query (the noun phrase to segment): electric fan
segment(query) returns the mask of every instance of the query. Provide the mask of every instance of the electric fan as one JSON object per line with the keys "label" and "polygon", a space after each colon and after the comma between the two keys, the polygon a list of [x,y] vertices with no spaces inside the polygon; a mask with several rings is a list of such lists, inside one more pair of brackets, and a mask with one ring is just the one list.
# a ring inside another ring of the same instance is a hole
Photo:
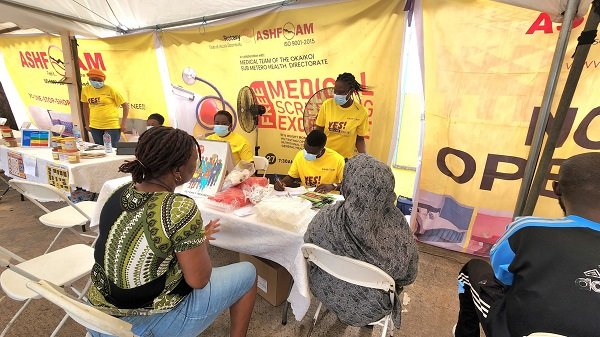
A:
{"label": "electric fan", "polygon": [[249,86],[244,86],[239,91],[237,99],[237,110],[240,126],[246,132],[251,133],[256,129],[255,155],[258,156],[259,147],[258,138],[258,117],[266,112],[266,108],[263,106],[256,103],[257,101],[254,91]]}
{"label": "electric fan", "polygon": [[320,108],[324,101],[333,97],[334,93],[334,87],[329,87],[320,90],[315,93],[311,97],[307,102],[304,109],[303,116],[303,122],[305,133],[308,135],[311,131],[315,129],[315,124]]}

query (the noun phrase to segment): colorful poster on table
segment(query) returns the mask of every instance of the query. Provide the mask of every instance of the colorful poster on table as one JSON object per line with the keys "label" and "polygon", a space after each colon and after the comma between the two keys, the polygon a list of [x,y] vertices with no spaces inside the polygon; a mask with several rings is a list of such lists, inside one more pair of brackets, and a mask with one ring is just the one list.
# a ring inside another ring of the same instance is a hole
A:
{"label": "colorful poster on table", "polygon": [[[91,67],[101,69],[106,75],[105,83],[117,89],[130,104],[130,127],[137,127],[141,131],[145,130],[145,120],[150,113],[160,113],[167,117],[166,105],[155,52],[153,34],[147,34],[135,35],[95,40],[78,40],[79,65],[82,83],[86,87],[89,83],[86,74]],[[0,48],[11,79],[19,93],[22,100],[27,109],[28,119],[38,128],[49,129],[52,124],[62,124],[66,126],[65,135],[72,135],[72,120],[67,86],[63,82],[65,74],[61,41],[60,37],[40,35],[27,37],[20,36],[0,37]]]}
{"label": "colorful poster on table", "polygon": [[191,197],[205,197],[212,196],[221,190],[225,177],[233,168],[233,160],[228,142],[204,140],[199,140],[201,155],[198,162],[198,166],[191,180],[185,184],[183,193]]}
{"label": "colorful poster on table", "polygon": [[[358,82],[371,88],[360,97],[369,114],[370,134],[367,140],[367,151],[386,163],[392,143],[404,22],[403,1],[370,0],[320,4],[292,4],[254,17],[234,18],[185,30],[163,31],[160,35],[164,48],[174,92],[178,100],[176,116],[180,126],[195,135],[206,133],[213,127],[213,114],[223,108],[234,113],[235,131],[245,136],[253,147],[258,132],[259,155],[267,157],[270,162],[269,172],[285,174],[294,156],[303,146],[305,135],[303,115],[307,102],[319,90],[333,86],[338,75],[345,72],[353,73]],[[256,103],[266,107],[266,113],[258,118],[258,129],[247,133],[240,126],[240,120],[248,109],[238,109],[238,101],[245,102],[242,87],[252,88]],[[191,86],[182,80],[182,71],[187,68],[195,69],[197,79]]]}
{"label": "colorful poster on table", "polygon": [[[549,15],[491,1],[479,0],[423,0],[423,15],[425,62],[425,100],[426,122],[422,167],[413,225],[418,240],[442,247],[487,257],[491,247],[504,232],[506,226],[511,220],[524,171],[560,26],[552,22]],[[600,95],[593,95],[600,83],[600,50],[594,45],[591,50],[559,140],[547,181],[534,214],[539,216],[560,217],[562,212],[551,189],[551,181],[557,178],[558,167],[564,159],[576,154],[600,150],[600,107]],[[571,36],[558,87],[563,87],[572,62],[571,58],[583,27],[582,20],[577,20]],[[560,88],[551,111],[556,111],[560,93]]]}
{"label": "colorful poster on table", "polygon": [[8,170],[8,174],[16,178],[26,179],[25,167],[22,155],[20,153],[8,150],[7,154]]}

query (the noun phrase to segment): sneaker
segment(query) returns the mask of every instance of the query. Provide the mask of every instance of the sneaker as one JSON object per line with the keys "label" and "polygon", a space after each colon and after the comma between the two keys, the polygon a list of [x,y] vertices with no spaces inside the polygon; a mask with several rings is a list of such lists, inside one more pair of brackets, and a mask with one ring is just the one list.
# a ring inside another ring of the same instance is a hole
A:
{"label": "sneaker", "polygon": [[455,332],[457,325],[455,324],[452,329],[452,336],[455,337]]}

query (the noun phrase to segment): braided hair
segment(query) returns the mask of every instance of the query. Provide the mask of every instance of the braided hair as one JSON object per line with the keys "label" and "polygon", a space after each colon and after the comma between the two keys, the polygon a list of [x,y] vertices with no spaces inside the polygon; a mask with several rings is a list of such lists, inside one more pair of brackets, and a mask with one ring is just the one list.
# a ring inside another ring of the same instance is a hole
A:
{"label": "braided hair", "polygon": [[369,90],[369,87],[361,85],[356,79],[355,76],[350,73],[342,73],[337,77],[336,81],[341,81],[347,84],[349,87],[352,94],[356,94],[360,101],[360,97],[359,92],[363,92]]}
{"label": "braided hair", "polygon": [[132,179],[135,183],[139,183],[160,177],[168,172],[185,164],[190,158],[190,148],[195,145],[200,156],[200,148],[198,143],[194,137],[182,130],[163,126],[158,126],[149,129],[140,136],[135,152],[136,160],[126,162],[119,167],[119,172],[131,173]]}

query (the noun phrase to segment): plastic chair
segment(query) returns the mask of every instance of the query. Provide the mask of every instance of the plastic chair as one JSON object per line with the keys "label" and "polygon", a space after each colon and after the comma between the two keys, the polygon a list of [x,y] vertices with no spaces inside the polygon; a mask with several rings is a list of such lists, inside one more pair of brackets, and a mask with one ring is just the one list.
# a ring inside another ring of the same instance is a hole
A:
{"label": "plastic chair", "polygon": [[67,294],[59,287],[46,280],[42,280],[35,282],[29,281],[26,286],[33,291],[62,309],[75,321],[88,329],[109,335],[121,337],[135,337],[135,335],[131,330],[133,326],[129,323],[107,314]]}
{"label": "plastic chair", "polygon": [[7,186],[3,193],[1,194],[0,195],[0,200],[7,194],[10,189],[10,184],[9,186],[8,182],[3,176],[5,173],[6,172],[2,169],[0,169],[0,181],[2,181]]}
{"label": "plastic chair", "polygon": [[[69,286],[78,296],[83,297],[91,283],[89,281],[82,291],[70,286],[76,281],[90,274],[94,261],[94,248],[83,244],[76,244],[27,260],[0,246],[0,267],[8,268],[0,274],[0,286],[7,296],[15,300],[26,301],[9,322],[0,335],[4,336],[29,303],[34,299],[39,298],[38,294],[27,287],[27,282],[45,279],[61,286]],[[51,336],[56,335],[66,320],[66,315],[58,325]],[[18,264],[12,264],[14,260]]]}
{"label": "plastic chair", "polygon": [[65,130],[65,126],[63,125],[58,124],[56,125],[52,125],[50,129],[51,132],[56,135],[57,135],[61,137]]}
{"label": "plastic chair", "polygon": [[[39,219],[43,224],[52,227],[61,229],[45,252],[46,253],[50,250],[62,232],[68,229],[77,235],[96,239],[96,236],[79,233],[72,228],[76,226],[83,226],[90,221],[96,207],[96,202],[90,201],[85,201],[75,204],[60,190],[53,186],[19,179],[13,179],[9,181],[9,185],[43,210],[46,214],[42,215]],[[52,212],[40,203],[42,202],[53,202],[64,202],[68,205]],[[94,239],[92,246],[96,243]]]}
{"label": "plastic chair", "polygon": [[[395,298],[395,283],[394,279],[381,269],[366,262],[343,256],[336,255],[325,249],[313,244],[305,243],[301,248],[303,255],[307,261],[313,263],[324,271],[337,278],[346,282],[364,287],[378,289],[388,292],[393,307]],[[388,325],[391,327],[389,335],[393,336],[394,324],[390,313],[377,322],[370,323],[369,325],[379,325],[383,327],[381,337],[387,336]],[[308,336],[310,336],[313,329],[316,324],[322,305],[320,301],[318,307],[313,319],[313,323],[309,329]]]}
{"label": "plastic chair", "polygon": [[269,160],[264,157],[258,156],[254,156],[254,165],[256,170],[263,170],[263,177],[265,177],[269,166]]}

